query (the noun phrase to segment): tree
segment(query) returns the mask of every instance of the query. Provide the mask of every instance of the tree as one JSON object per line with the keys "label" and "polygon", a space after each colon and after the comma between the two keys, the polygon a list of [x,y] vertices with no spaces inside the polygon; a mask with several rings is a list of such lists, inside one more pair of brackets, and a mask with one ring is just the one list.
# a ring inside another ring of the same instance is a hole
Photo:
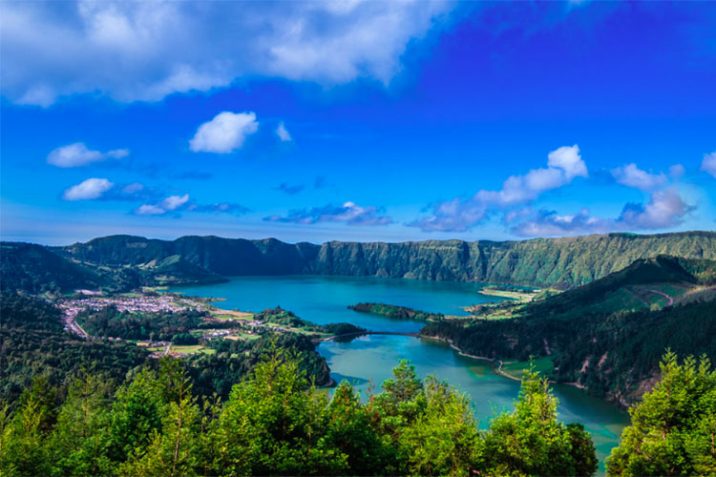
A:
{"label": "tree", "polygon": [[223,475],[252,474],[312,474],[323,475],[347,472],[347,457],[322,438],[326,427],[325,413],[327,397],[310,386],[296,359],[288,359],[280,352],[272,355],[257,366],[249,378],[235,386],[220,415],[216,439],[221,451],[217,461],[217,471]]}
{"label": "tree", "polygon": [[425,381],[423,391],[426,403],[424,411],[401,432],[400,442],[402,451],[407,454],[408,471],[412,475],[468,475],[476,462],[478,445],[480,437],[475,419],[467,397],[434,378],[428,377]]}
{"label": "tree", "polygon": [[118,390],[110,412],[108,433],[109,442],[108,457],[115,462],[124,462],[128,457],[140,455],[144,453],[155,432],[161,429],[162,422],[167,412],[167,402],[164,396],[167,391],[156,372],[145,367],[137,373],[129,383],[123,386]]}
{"label": "tree", "polygon": [[155,431],[145,453],[139,453],[120,469],[120,474],[131,476],[144,476],[148,477],[161,476],[172,477],[197,475],[201,457],[199,432],[201,420],[200,409],[191,393],[191,385],[186,375],[181,383],[176,383],[176,400],[170,402],[168,412],[162,423],[162,432]]}
{"label": "tree", "polygon": [[630,409],[631,425],[624,429],[619,446],[613,449],[607,463],[608,474],[617,476],[652,475],[713,475],[716,471],[716,382],[716,371],[712,370],[710,361],[704,356],[698,361],[692,356],[686,357],[681,365],[675,353],[669,351],[664,356],[660,365],[661,378],[651,391],[645,394],[642,401]]}
{"label": "tree", "polygon": [[583,430],[575,428],[571,431],[557,420],[557,408],[558,402],[551,392],[548,381],[533,371],[529,371],[524,374],[519,397],[514,412],[501,415],[493,420],[485,437],[481,452],[482,468],[490,475],[581,475],[585,472],[589,475],[596,470],[594,449],[583,441],[589,437]]}
{"label": "tree", "polygon": [[40,402],[29,397],[16,412],[9,424],[7,417],[7,408],[3,407],[3,418],[2,441],[2,453],[0,453],[0,476],[28,476],[47,475],[49,470],[43,440],[42,426],[46,415],[46,411]]}
{"label": "tree", "polygon": [[60,407],[56,424],[48,439],[47,445],[53,462],[52,469],[53,474],[65,476],[88,476],[106,474],[109,467],[109,462],[106,456],[108,444],[107,436],[105,432],[107,422],[111,392],[111,385],[105,376],[84,373],[70,383],[65,401]]}
{"label": "tree", "polygon": [[327,424],[324,438],[328,447],[337,449],[347,457],[347,462],[350,474],[359,475],[377,475],[383,471],[386,454],[389,450],[384,448],[377,430],[371,424],[371,419],[358,394],[348,382],[344,381],[338,385],[329,404],[327,411]]}

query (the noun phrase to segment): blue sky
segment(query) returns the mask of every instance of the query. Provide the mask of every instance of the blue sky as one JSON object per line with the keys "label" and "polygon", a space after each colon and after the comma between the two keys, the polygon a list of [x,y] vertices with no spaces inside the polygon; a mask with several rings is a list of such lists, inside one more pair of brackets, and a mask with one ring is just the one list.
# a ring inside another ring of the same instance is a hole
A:
{"label": "blue sky", "polygon": [[191,234],[320,242],[330,240],[512,239],[625,231],[644,233],[716,228],[716,4],[705,2],[450,3],[446,2],[82,2],[4,2],[0,4],[1,66],[0,220],[2,239],[61,244],[122,232],[166,239]]}

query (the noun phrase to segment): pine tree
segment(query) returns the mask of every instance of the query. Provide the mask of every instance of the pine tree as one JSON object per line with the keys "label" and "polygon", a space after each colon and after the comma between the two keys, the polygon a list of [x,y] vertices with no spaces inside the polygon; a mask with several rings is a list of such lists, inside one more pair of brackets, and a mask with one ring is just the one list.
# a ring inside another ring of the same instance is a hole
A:
{"label": "pine tree", "polygon": [[475,419],[467,398],[436,378],[428,377],[423,385],[426,404],[424,412],[419,415],[416,420],[404,429],[400,438],[401,449],[407,454],[408,470],[411,475],[443,475],[464,476],[469,475],[476,462],[479,436]]}
{"label": "pine tree", "polygon": [[[483,447],[481,451],[482,465],[488,475],[512,475],[516,476],[531,475],[581,475],[585,470],[590,474],[596,471],[594,449],[581,442],[586,436],[574,429],[571,433],[568,428],[557,420],[557,400],[551,392],[548,381],[533,371],[528,371],[523,376],[520,393],[514,412],[501,415],[493,420],[485,437]],[[578,443],[579,449],[573,449],[573,443]]]}
{"label": "pine tree", "polygon": [[655,475],[713,475],[716,471],[716,371],[712,370],[710,361],[704,356],[699,361],[689,356],[680,365],[675,353],[667,351],[660,364],[661,378],[651,391],[645,394],[641,402],[630,409],[631,425],[624,429],[619,446],[613,449],[607,464],[608,475],[618,476]]}
{"label": "pine tree", "polygon": [[109,401],[111,394],[111,387],[108,380],[103,376],[84,373],[72,381],[68,388],[67,397],[59,409],[56,425],[46,443],[53,461],[52,473],[56,475],[69,476],[88,476],[106,474],[109,469],[109,461],[106,456],[108,445],[108,439],[105,431],[108,420]]}

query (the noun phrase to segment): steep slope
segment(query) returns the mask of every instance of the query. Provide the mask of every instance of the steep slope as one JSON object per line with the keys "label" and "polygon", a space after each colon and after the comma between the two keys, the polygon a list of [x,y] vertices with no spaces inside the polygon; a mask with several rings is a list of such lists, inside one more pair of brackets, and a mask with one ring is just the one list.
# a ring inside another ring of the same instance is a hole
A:
{"label": "steep slope", "polygon": [[457,240],[390,243],[329,242],[319,245],[305,243],[289,244],[273,239],[253,240],[190,236],[171,241],[154,240],[128,236],[107,237],[56,249],[60,253],[79,261],[96,266],[142,265],[146,270],[169,257],[199,267],[207,272],[224,276],[245,275],[309,274],[387,277],[455,281],[477,281],[542,286],[570,287],[587,283],[624,268],[636,260],[666,254],[684,258],[716,259],[716,232],[685,232],[657,235],[614,234],[555,239],[539,239],[515,242],[466,242]]}
{"label": "steep slope", "polygon": [[[653,258],[639,259],[624,269],[610,274],[585,285],[569,290],[544,300],[531,303],[525,306],[524,314],[542,316],[563,314],[570,317],[576,315],[593,312],[625,311],[651,307],[666,298],[667,303],[673,304],[673,299],[685,293],[700,282],[699,278],[688,271],[681,259],[669,256],[661,255]],[[708,260],[699,260],[700,266],[704,271],[716,269],[716,262]],[[666,286],[669,292],[662,291]],[[697,262],[692,260],[690,264]]]}
{"label": "steep slope", "polygon": [[[449,341],[465,353],[503,360],[526,360],[532,357],[552,357],[555,367],[554,378],[583,387],[594,394],[607,397],[625,405],[643,394],[658,371],[659,359],[668,347],[682,355],[707,353],[712,359],[716,358],[716,302],[711,294],[701,293],[714,287],[712,277],[716,269],[716,262],[709,260],[696,261],[663,256],[650,259],[640,259],[624,269],[588,284],[536,302],[523,305],[517,318],[498,321],[477,319],[441,321],[428,324],[422,331],[422,335]],[[679,298],[698,290],[694,299],[683,301],[674,299],[662,290],[668,290]],[[630,296],[639,298],[631,301],[624,299]]]}
{"label": "steep slope", "polygon": [[47,248],[36,244],[2,242],[0,246],[0,290],[23,290],[35,293],[50,291],[68,291],[79,288],[95,288],[104,284],[103,279],[94,271],[70,261],[56,254]]}

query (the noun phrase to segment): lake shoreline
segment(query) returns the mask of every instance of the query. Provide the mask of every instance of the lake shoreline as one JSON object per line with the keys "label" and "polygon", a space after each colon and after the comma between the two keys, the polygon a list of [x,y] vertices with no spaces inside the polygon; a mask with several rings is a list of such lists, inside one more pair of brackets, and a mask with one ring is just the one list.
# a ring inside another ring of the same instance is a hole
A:
{"label": "lake shoreline", "polygon": [[[521,382],[521,378],[510,374],[503,369],[503,361],[487,357],[474,355],[464,352],[449,339],[426,335],[418,334],[419,338],[447,345],[448,346],[459,355],[465,357],[476,360],[489,362],[492,364],[491,369],[495,374],[514,381]],[[493,365],[497,362],[497,366]]]}

